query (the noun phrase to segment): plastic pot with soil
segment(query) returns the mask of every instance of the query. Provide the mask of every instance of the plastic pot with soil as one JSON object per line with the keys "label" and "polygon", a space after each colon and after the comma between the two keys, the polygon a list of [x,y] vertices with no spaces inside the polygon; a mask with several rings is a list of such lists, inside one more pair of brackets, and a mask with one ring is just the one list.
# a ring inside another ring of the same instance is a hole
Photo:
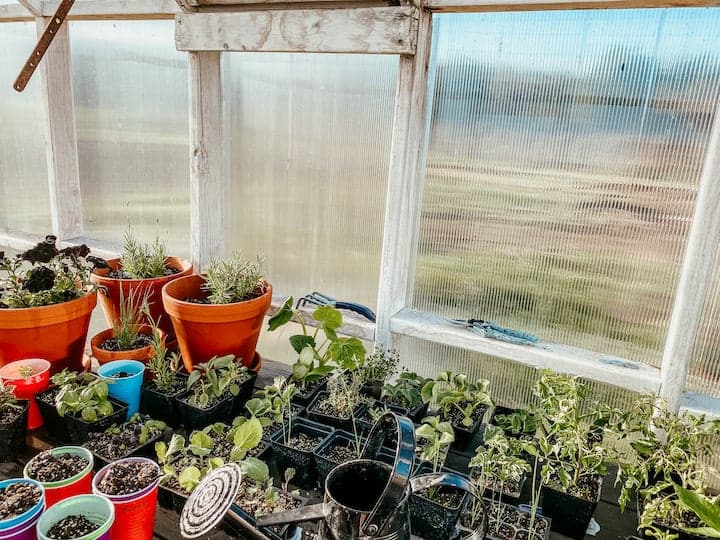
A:
{"label": "plastic pot with soil", "polygon": [[43,489],[39,483],[28,479],[9,479],[0,481],[0,539],[9,540],[36,540],[35,527],[41,515],[45,505]]}
{"label": "plastic pot with soil", "polygon": [[93,464],[93,456],[86,448],[71,446],[65,446],[52,449],[42,452],[29,461],[24,468],[23,473],[24,477],[38,482],[43,486],[47,508],[63,500],[76,495],[91,493],[91,483]]}
{"label": "plastic pot with soil", "polygon": [[43,422],[50,438],[57,442],[64,443],[69,441],[70,437],[64,417],[61,417],[56,408],[56,397],[59,391],[59,387],[52,387],[36,395],[36,402],[43,418]]}
{"label": "plastic pot with soil", "polygon": [[161,391],[152,380],[144,383],[141,388],[140,412],[149,416],[165,422],[172,427],[177,427],[181,425],[181,421],[178,410],[176,398],[187,391],[187,375],[181,373],[177,373],[177,384],[165,392]]}
{"label": "plastic pot with soil", "polygon": [[506,436],[517,438],[525,436],[529,437],[533,437],[537,430],[537,422],[534,415],[530,411],[523,409],[516,409],[500,406],[495,406],[489,421],[489,423],[501,428]]}
{"label": "plastic pot with soil", "polygon": [[0,377],[4,383],[12,385],[14,389],[14,393],[17,398],[30,401],[27,421],[27,430],[33,430],[43,425],[42,415],[35,399],[36,394],[48,389],[51,364],[47,360],[35,358],[20,360],[7,364],[0,369]]}
{"label": "plastic pot with soil", "polygon": [[37,525],[37,536],[39,540],[110,540],[110,529],[115,519],[113,505],[107,498],[94,495],[79,495],[65,500],[53,506],[43,513]]}
{"label": "plastic pot with soil", "polygon": [[162,438],[166,426],[164,422],[153,420],[148,417],[143,417],[139,414],[134,416],[130,421],[120,426],[113,426],[101,433],[92,433],[90,439],[83,446],[93,453],[95,464],[95,471],[114,461],[128,457],[154,457],[154,444]]}
{"label": "plastic pot with soil", "polygon": [[527,473],[523,473],[519,481],[512,480],[501,483],[494,478],[486,478],[484,487],[478,484],[480,473],[480,469],[470,469],[470,477],[480,488],[484,488],[486,493],[492,492],[494,495],[490,498],[497,499],[511,505],[517,505],[520,499],[523,487],[527,479]]}
{"label": "plastic pot with soil", "polygon": [[320,484],[324,485],[325,480],[330,471],[338,465],[345,462],[355,459],[359,459],[361,453],[364,445],[364,440],[356,441],[355,437],[352,433],[336,430],[314,451],[314,456]]}
{"label": "plastic pot with soil", "polygon": [[297,474],[296,481],[301,486],[314,486],[317,476],[317,471],[314,457],[314,453],[333,431],[331,428],[303,418],[299,418],[292,421],[288,429],[288,424],[280,427],[270,440],[273,452],[282,468],[294,468]]}
{"label": "plastic pot with soil", "polygon": [[462,450],[466,449],[477,433],[488,408],[486,405],[479,405],[474,409],[470,418],[473,422],[469,425],[463,422],[466,420],[461,414],[455,414],[449,419],[451,422],[455,436],[455,440],[452,446],[457,449]]}
{"label": "plastic pot with soil", "polygon": [[349,414],[345,415],[334,408],[328,400],[329,392],[319,392],[307,408],[306,413],[309,418],[316,422],[349,432],[353,432],[353,420],[361,416],[366,409],[366,405],[361,403],[355,407],[352,415]]}
{"label": "plastic pot with soil", "polygon": [[[486,538],[494,540],[549,540],[551,528],[551,520],[537,512],[533,519],[530,512],[516,506],[485,499],[485,508],[489,516]],[[461,518],[461,525],[469,529],[473,521],[472,502],[468,506],[466,511]],[[532,527],[532,535],[530,532]]]}
{"label": "plastic pot with soil", "polygon": [[205,427],[216,422],[222,422],[227,423],[232,420],[232,411],[235,399],[235,396],[229,393],[221,399],[209,402],[206,407],[201,407],[193,405],[188,402],[193,392],[187,391],[176,397],[176,405],[179,416],[180,424],[184,426],[188,432]]}
{"label": "plastic pot with soil", "polygon": [[[241,378],[237,383],[240,389],[233,402],[232,416],[234,417],[246,414],[245,408],[245,404],[252,396],[254,390],[254,386],[258,376],[257,372],[249,369],[242,373]],[[260,355],[256,352],[257,366],[261,365]]]}
{"label": "plastic pot with soil", "polygon": [[[92,354],[98,361],[101,366],[110,362],[122,360],[135,360],[146,364],[155,352],[152,345],[153,333],[153,328],[149,325],[146,324],[136,327],[138,333],[132,345],[128,348],[121,348],[115,336],[115,330],[111,328],[106,329],[94,335],[91,339],[91,346]],[[166,338],[166,333],[160,328],[160,339],[164,342]]]}
{"label": "plastic pot with soil", "polygon": [[124,403],[109,397],[109,400],[113,407],[113,412],[106,416],[99,417],[92,421],[88,421],[79,416],[65,415],[63,418],[67,427],[68,440],[74,444],[82,444],[90,439],[90,434],[94,432],[102,432],[114,424],[120,424],[126,421],[128,406]]}
{"label": "plastic pot with soil", "polygon": [[108,391],[110,396],[126,404],[127,408],[125,420],[129,420],[133,415],[139,411],[141,387],[143,382],[143,377],[145,366],[142,362],[135,360],[115,360],[101,366],[98,370],[98,376],[108,381]]}
{"label": "plastic pot with soil", "polygon": [[0,462],[14,461],[22,452],[26,446],[26,438],[28,418],[28,413],[30,406],[29,401],[21,400],[17,400],[13,403],[8,403],[0,408]]}
{"label": "plastic pot with soil", "polygon": [[[459,519],[469,501],[469,496],[465,491],[455,488],[442,486],[438,488],[432,488],[412,494],[410,500],[410,506],[411,528],[413,533],[427,540],[446,540],[452,537]],[[432,473],[432,466],[424,462],[418,469],[414,476]],[[453,472],[455,471],[443,470],[443,472]]]}
{"label": "plastic pot with soil", "polygon": [[[287,486],[277,487],[258,484],[246,477],[240,485],[234,502],[231,509],[252,526],[256,526],[256,518],[262,515],[287,511],[303,506],[307,502],[297,492],[290,492]],[[286,538],[287,527],[267,527],[260,530],[271,538]],[[240,533],[243,531],[234,531]]]}
{"label": "plastic pot with soil", "polygon": [[543,515],[552,519],[552,530],[576,540],[581,540],[585,535],[587,528],[600,500],[602,485],[602,477],[596,476],[594,477],[584,477],[580,485],[572,489],[572,493],[566,493],[545,484],[542,488],[542,501]]}
{"label": "plastic pot with soil", "polygon": [[110,531],[112,540],[151,540],[153,535],[158,489],[161,473],[159,465],[150,459],[138,457],[130,457],[111,463],[99,471],[93,480],[93,493],[106,497],[112,502],[115,512],[115,521]]}
{"label": "plastic pot with soil", "polygon": [[408,406],[408,404],[401,398],[393,398],[389,396],[383,396],[381,399],[382,402],[392,408],[396,412],[402,411],[404,415],[411,419],[416,424],[421,422],[422,418],[426,417],[427,415],[429,403],[425,402],[421,402],[417,404]]}
{"label": "plastic pot with soil", "polygon": [[292,402],[302,406],[306,407],[314,400],[318,393],[323,392],[327,388],[328,378],[325,377],[317,381],[301,383],[295,382],[297,389],[297,393],[292,397]]}

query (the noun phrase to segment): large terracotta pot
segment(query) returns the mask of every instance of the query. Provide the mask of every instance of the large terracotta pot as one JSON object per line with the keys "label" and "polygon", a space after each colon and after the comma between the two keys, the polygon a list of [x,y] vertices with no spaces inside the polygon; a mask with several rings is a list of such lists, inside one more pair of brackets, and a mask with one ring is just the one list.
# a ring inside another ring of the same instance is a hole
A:
{"label": "large terracotta pot", "polygon": [[126,300],[131,293],[137,298],[142,298],[147,292],[151,316],[168,337],[168,341],[174,341],[173,327],[163,307],[161,292],[164,285],[173,280],[192,274],[192,263],[183,259],[168,256],[166,260],[166,265],[179,270],[176,274],[156,278],[138,279],[115,279],[107,276],[111,270],[117,270],[120,265],[120,258],[107,260],[109,268],[94,270],[90,277],[92,281],[103,287],[100,292],[99,297],[107,322],[110,327],[119,319],[120,303],[120,287]]}
{"label": "large terracotta pot", "polygon": [[[103,349],[98,346],[107,340],[114,338],[114,330],[110,328],[100,332],[91,338],[91,346],[92,354],[98,361],[102,365],[111,361],[120,360],[136,360],[146,364],[154,353],[152,345],[148,345],[144,347],[136,349],[121,351],[111,351]],[[145,324],[138,329],[141,334],[152,335],[152,327]],[[165,334],[160,328],[161,340],[165,340]]]}
{"label": "large terracotta pot", "polygon": [[51,363],[51,375],[56,373],[67,367],[79,371],[84,370],[82,362],[91,314],[97,302],[96,292],[90,292],[80,298],[63,303],[39,307],[11,309],[0,309],[0,367],[13,361],[28,358],[44,358]]}
{"label": "large terracotta pot", "polygon": [[232,354],[242,359],[243,364],[258,371],[261,365],[254,358],[255,350],[265,315],[271,305],[272,289],[270,283],[265,282],[265,293],[257,298],[242,302],[227,304],[202,304],[185,301],[185,299],[204,299],[208,295],[200,288],[205,280],[204,276],[192,275],[171,281],[162,289],[162,296],[165,309],[171,318],[186,369],[190,372],[195,364],[205,362],[214,356]]}

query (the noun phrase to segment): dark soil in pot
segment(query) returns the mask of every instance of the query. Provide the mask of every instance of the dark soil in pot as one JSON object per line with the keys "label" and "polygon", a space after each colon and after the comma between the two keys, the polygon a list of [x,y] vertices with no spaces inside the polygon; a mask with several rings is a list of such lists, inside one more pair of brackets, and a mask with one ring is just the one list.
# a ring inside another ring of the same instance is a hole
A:
{"label": "dark soil in pot", "polygon": [[[112,338],[99,343],[98,348],[108,351],[115,352],[119,352],[125,350],[132,350],[144,348],[152,344],[152,336],[147,334],[138,334],[129,347],[120,348],[117,338]],[[131,374],[126,374],[119,377],[126,377]],[[118,377],[118,374],[115,374],[111,377]]]}
{"label": "dark soil in pot", "polygon": [[98,529],[101,525],[95,524],[84,516],[80,515],[70,515],[53,524],[48,531],[47,537],[58,540],[70,540],[82,537]]}
{"label": "dark soil in pot", "polygon": [[8,485],[7,487],[0,489],[0,520],[5,520],[22,514],[31,508],[37,503],[41,496],[41,490],[38,486],[25,482],[19,482]]}
{"label": "dark soil in pot", "polygon": [[147,433],[143,434],[143,422],[133,422],[98,433],[91,433],[89,441],[82,445],[92,452],[97,458],[99,468],[112,461],[134,455],[140,455],[151,457],[154,451],[154,444],[163,436],[163,429],[148,427],[144,428]]}
{"label": "dark soil in pot", "polygon": [[227,422],[231,420],[234,397],[229,393],[224,397],[217,401],[209,403],[207,407],[201,408],[191,405],[187,400],[190,395],[189,392],[176,397],[176,403],[181,423],[186,429],[189,432],[193,430],[200,429],[217,422]]}
{"label": "dark soil in pot", "polygon": [[427,414],[429,403],[421,403],[412,407],[401,398],[397,399],[392,399],[387,396],[383,396],[381,401],[389,405],[393,405],[404,411],[404,414],[410,418],[415,423],[420,423],[421,421]]}
{"label": "dark soil in pot", "polygon": [[[353,434],[342,431],[336,431],[320,445],[314,453],[320,482],[322,485],[330,471],[336,466],[340,464],[354,459],[358,459],[355,438]],[[360,450],[362,451],[364,441],[360,441]]]}
{"label": "dark soil in pot", "polygon": [[543,514],[552,519],[552,530],[569,537],[579,540],[584,537],[588,525],[595,511],[600,497],[601,485],[601,477],[584,477],[578,487],[573,488],[567,493],[555,489],[552,484],[542,488],[542,502]]}
{"label": "dark soil in pot", "polygon": [[[470,496],[460,489],[444,486],[437,489],[428,489],[412,494],[410,501],[411,528],[413,533],[427,540],[446,540],[451,538],[461,514],[465,509]],[[432,466],[424,461],[413,476],[432,473]],[[441,472],[455,472],[444,468]]]}
{"label": "dark soil in pot", "polygon": [[455,436],[455,440],[452,445],[455,449],[465,449],[473,439],[481,424],[488,407],[484,405],[482,405],[473,410],[471,416],[473,423],[469,426],[463,424],[464,416],[458,411],[454,411],[449,418],[443,418],[451,422]]}
{"label": "dark soil in pot", "polygon": [[296,481],[298,485],[313,487],[317,474],[313,453],[332,432],[332,428],[304,419],[297,419],[291,423],[291,433],[287,444],[284,438],[283,429],[279,428],[271,438],[273,452],[282,468],[293,467],[296,471]]}
{"label": "dark soil in pot", "polygon": [[61,453],[53,455],[49,450],[41,453],[32,459],[28,467],[28,476],[33,479],[43,483],[63,481],[79,473],[88,466],[88,461],[81,456],[68,453]]}
{"label": "dark soil in pot", "polygon": [[[531,518],[530,513],[515,506],[497,502],[493,504],[485,498],[485,505],[489,514],[489,522],[485,538],[501,540],[548,540],[550,533],[550,519],[537,513],[533,525],[533,534],[529,534]],[[469,511],[462,516],[461,523],[469,528],[471,519]],[[468,510],[473,503],[468,504]]]}
{"label": "dark soil in pot", "polygon": [[360,403],[354,410],[352,415],[347,412],[340,412],[335,409],[328,400],[328,392],[319,392],[311,404],[307,407],[307,415],[312,420],[335,428],[344,430],[349,432],[353,430],[353,418],[356,419],[362,415],[365,409],[366,405]]}
{"label": "dark soil in pot", "polygon": [[168,393],[162,392],[156,387],[154,382],[150,381],[142,385],[141,390],[141,396],[140,411],[156,419],[166,422],[169,426],[176,427],[181,424],[176,401],[177,397],[186,391],[186,386],[187,376],[181,374],[176,384]]}
{"label": "dark soil in pot", "polygon": [[8,407],[0,413],[0,461],[4,462],[15,460],[20,453],[25,449],[26,444],[27,421],[29,409],[29,401],[19,400],[14,407]]}
{"label": "dark soil in pot", "polygon": [[275,513],[297,508],[302,505],[302,500],[277,488],[270,488],[274,494],[270,499],[274,502],[271,503],[266,495],[266,486],[248,480],[242,482],[239,488],[238,493],[234,504],[240,508],[244,513],[254,521],[256,517],[270,513]]}
{"label": "dark soil in pot", "polygon": [[111,466],[98,486],[98,489],[104,494],[115,496],[128,495],[141,490],[154,482],[158,477],[157,467],[152,463],[140,461],[120,461]]}
{"label": "dark soil in pot", "polygon": [[296,381],[289,381],[295,383],[298,390],[298,392],[292,399],[293,402],[306,407],[314,399],[317,394],[325,389],[327,385],[327,378],[323,378],[318,381],[307,383],[304,386]]}
{"label": "dark soil in pot", "polygon": [[90,433],[104,431],[114,424],[119,425],[126,419],[128,408],[126,404],[112,398],[110,398],[113,408],[113,413],[107,416],[98,419],[93,422],[88,422],[79,417],[74,417],[67,415],[64,417],[70,441],[76,444],[84,444],[90,437]]}
{"label": "dark soil in pot", "polygon": [[43,417],[44,425],[50,437],[56,441],[61,442],[66,442],[70,440],[70,437],[65,420],[57,411],[55,404],[55,397],[60,389],[52,388],[36,395],[36,401]]}

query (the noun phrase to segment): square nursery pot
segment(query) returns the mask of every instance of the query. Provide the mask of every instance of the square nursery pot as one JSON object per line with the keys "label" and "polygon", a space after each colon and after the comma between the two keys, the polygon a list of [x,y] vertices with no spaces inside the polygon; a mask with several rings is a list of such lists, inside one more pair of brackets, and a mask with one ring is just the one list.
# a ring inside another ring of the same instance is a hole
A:
{"label": "square nursery pot", "polygon": [[542,489],[542,501],[543,515],[552,519],[552,530],[575,540],[580,540],[584,538],[587,528],[599,502],[602,488],[602,477],[597,477],[597,494],[595,500],[589,501],[560,491],[546,485]]}
{"label": "square nursery pot", "polygon": [[[298,393],[292,398],[292,402],[300,405],[306,407],[313,401],[318,393],[324,391],[327,386],[328,378],[324,377],[311,386],[306,386],[305,390],[296,382]],[[289,382],[293,382],[291,379]]]}
{"label": "square nursery pot", "polygon": [[203,428],[216,422],[231,423],[232,417],[232,411],[235,397],[229,394],[210,407],[205,409],[198,408],[191,405],[184,400],[190,395],[189,391],[175,397],[176,404],[180,419],[180,423],[184,426],[188,433],[194,430]]}
{"label": "square nursery pot", "polygon": [[474,412],[473,419],[473,424],[469,427],[467,427],[458,422],[453,421],[452,425],[455,437],[455,441],[452,443],[452,447],[456,449],[463,450],[467,449],[477,433],[482,422],[488,407],[484,405],[480,405]]}
{"label": "square nursery pot", "polygon": [[[516,488],[511,492],[504,488],[502,494],[499,493],[500,485],[496,486],[492,485],[485,487],[485,491],[486,496],[491,496],[498,500],[498,494],[501,501],[509,505],[518,505],[520,500],[524,485],[527,479],[528,474],[524,472]],[[477,483],[478,475],[475,469],[470,469],[470,478]]]}
{"label": "square nursery pot", "polygon": [[[269,443],[272,436],[276,433],[279,424],[274,424],[263,428],[262,440]],[[294,403],[291,406],[293,423],[299,418],[303,418],[305,415],[305,407]]]}
{"label": "square nursery pot", "polygon": [[296,483],[302,486],[314,486],[317,476],[317,471],[313,452],[327,439],[334,429],[303,418],[293,420],[291,427],[291,436],[301,435],[317,439],[313,447],[308,449],[300,449],[284,443],[283,428],[279,428],[271,438],[271,445],[276,458],[283,469],[290,467],[294,468],[296,472]]}
{"label": "square nursery pot", "polygon": [[36,402],[43,418],[43,422],[48,434],[54,441],[64,443],[70,441],[70,437],[65,419],[58,414],[55,404],[55,396],[58,390],[57,388],[51,388],[36,395]]}
{"label": "square nursery pot", "polygon": [[[423,493],[413,493],[410,498],[410,507],[411,529],[412,533],[426,540],[447,540],[453,537],[458,522],[469,501],[469,494],[457,489],[461,495],[456,505],[452,507],[448,507],[428,498]],[[423,462],[413,476],[432,473],[432,467],[429,463]],[[453,488],[441,487],[439,492],[444,493]],[[448,472],[459,474],[454,471],[442,468],[442,472]]]}
{"label": "square nursery pot", "polygon": [[126,404],[112,398],[109,399],[113,406],[114,412],[106,417],[100,418],[93,422],[87,422],[81,418],[72,417],[67,415],[63,417],[67,430],[70,442],[74,444],[80,445],[86,442],[89,438],[89,433],[94,432],[104,431],[114,424],[120,425],[125,422],[127,414],[128,408]]}
{"label": "square nursery pot", "polygon": [[[693,533],[654,521],[653,525],[659,529],[666,531],[677,536],[677,540],[710,540],[710,537]],[[629,536],[627,540],[653,540],[653,537],[643,531],[638,531],[636,536]],[[636,501],[637,522],[640,523],[640,518],[642,510],[642,501],[638,498]]]}
{"label": "square nursery pot", "polygon": [[385,405],[392,406],[393,410],[399,413],[401,412],[415,423],[417,424],[421,423],[422,419],[427,416],[429,403],[425,402],[419,404],[412,408],[405,408],[390,400],[384,397],[381,400]]}
{"label": "square nursery pot", "polygon": [[19,400],[16,402],[19,409],[13,412],[17,415],[6,423],[0,423],[0,462],[14,461],[21,452],[25,449],[26,445],[27,421],[30,403],[26,400]]}
{"label": "square nursery pot", "polygon": [[244,407],[245,403],[252,397],[254,386],[258,376],[257,372],[247,371],[247,378],[239,384],[240,390],[238,394],[234,399],[232,413],[233,418],[240,415],[247,414]]}
{"label": "square nursery pot", "polygon": [[[534,528],[537,532],[539,526],[543,530],[531,538],[528,533],[530,521],[530,511],[523,507],[502,503],[500,503],[499,512],[496,509],[498,504],[496,501],[491,509],[491,500],[486,499],[484,500],[487,511],[489,511],[490,517],[485,538],[489,540],[510,540],[515,538],[520,534],[524,533],[524,538],[530,538],[533,540],[549,540],[552,524],[551,519],[539,513],[536,514]],[[498,526],[496,519],[496,514],[499,514],[505,518]]]}
{"label": "square nursery pot", "polygon": [[[146,457],[152,459],[156,459],[155,448],[155,444],[164,438],[165,432],[160,432],[154,437],[150,439],[144,444],[129,449],[121,456],[111,459],[104,456],[91,449],[87,449],[93,454],[93,468],[96,473],[105,466],[117,460],[126,458],[127,457]],[[83,446],[83,447],[87,448],[87,441]]]}
{"label": "square nursery pot", "polygon": [[[495,406],[489,421],[489,425],[490,424],[497,426],[495,420],[497,416],[502,415],[510,415],[515,413],[518,410],[516,409],[500,406]],[[536,430],[528,433],[513,433],[512,431],[503,429],[504,433],[506,437],[519,438],[523,436],[529,436],[531,437],[535,435]]]}
{"label": "square nursery pot", "polygon": [[[314,455],[320,484],[324,485],[327,476],[331,470],[341,463],[359,458],[355,452],[355,438],[353,434],[344,431],[336,430],[314,451]],[[339,447],[349,449],[352,457],[339,461],[327,456],[334,449]],[[360,444],[361,453],[365,442],[361,439]],[[379,455],[378,459],[382,461]]]}
{"label": "square nursery pot", "polygon": [[144,383],[141,389],[141,397],[140,412],[148,415],[152,418],[164,421],[169,427],[179,427],[181,423],[176,398],[187,391],[185,382],[188,376],[184,374],[178,374],[183,382],[182,387],[177,391],[171,394],[164,394],[158,391],[151,382]]}
{"label": "square nursery pot", "polygon": [[373,403],[365,407],[363,411],[357,418],[357,425],[363,434],[368,434],[370,431],[374,423],[370,414],[370,409],[379,409],[381,410],[386,408],[395,413],[400,415],[407,416],[407,411],[399,406],[378,400],[375,400]]}
{"label": "square nursery pot", "polygon": [[[307,406],[306,413],[309,418],[314,421],[331,427],[349,432],[353,432],[353,417],[342,417],[335,414],[326,414],[318,411],[317,408],[329,396],[328,392],[319,392],[311,403]],[[356,419],[362,415],[366,408],[366,404],[359,404],[354,411],[354,417]]]}
{"label": "square nursery pot", "polygon": [[[243,507],[234,502],[231,506],[230,511],[237,515],[243,520],[243,524],[233,519],[226,527],[228,533],[232,536],[244,537],[250,531],[258,530],[270,539],[275,540],[302,539],[302,531],[296,525],[290,525],[256,528],[256,517],[247,512]],[[290,494],[291,498],[297,502],[297,507],[306,506],[308,498]]]}

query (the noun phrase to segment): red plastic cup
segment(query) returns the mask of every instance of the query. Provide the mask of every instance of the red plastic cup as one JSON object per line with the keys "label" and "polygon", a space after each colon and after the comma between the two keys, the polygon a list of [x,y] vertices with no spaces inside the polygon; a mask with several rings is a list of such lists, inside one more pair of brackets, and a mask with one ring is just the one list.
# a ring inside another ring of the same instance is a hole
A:
{"label": "red plastic cup", "polygon": [[[35,429],[43,425],[43,418],[34,397],[38,393],[47,389],[49,385],[50,371],[51,365],[49,361],[42,359],[35,358],[14,361],[0,368],[0,378],[2,378],[3,382],[15,386],[14,392],[17,398],[29,400],[30,405],[28,415],[28,430]],[[22,376],[22,367],[27,367],[32,368],[32,375],[25,377]]]}
{"label": "red plastic cup", "polygon": [[[40,482],[44,489],[45,497],[45,509],[49,508],[58,502],[77,495],[88,494],[92,494],[92,480],[93,458],[92,453],[83,447],[70,446],[56,448],[49,450],[53,455],[65,453],[81,456],[88,461],[87,465],[82,471],[67,479],[55,482]],[[23,472],[25,478],[30,478],[28,472],[32,461],[31,459],[25,467]]]}
{"label": "red plastic cup", "polygon": [[[110,531],[110,540],[151,540],[153,535],[159,483],[161,471],[157,463],[147,458],[135,457],[130,457],[112,463],[102,468],[96,475],[92,483],[93,493],[110,499],[115,509],[115,521]],[[109,470],[116,463],[131,461],[150,463],[157,469],[157,479],[148,486],[132,494],[114,496],[101,492],[98,487]]]}

